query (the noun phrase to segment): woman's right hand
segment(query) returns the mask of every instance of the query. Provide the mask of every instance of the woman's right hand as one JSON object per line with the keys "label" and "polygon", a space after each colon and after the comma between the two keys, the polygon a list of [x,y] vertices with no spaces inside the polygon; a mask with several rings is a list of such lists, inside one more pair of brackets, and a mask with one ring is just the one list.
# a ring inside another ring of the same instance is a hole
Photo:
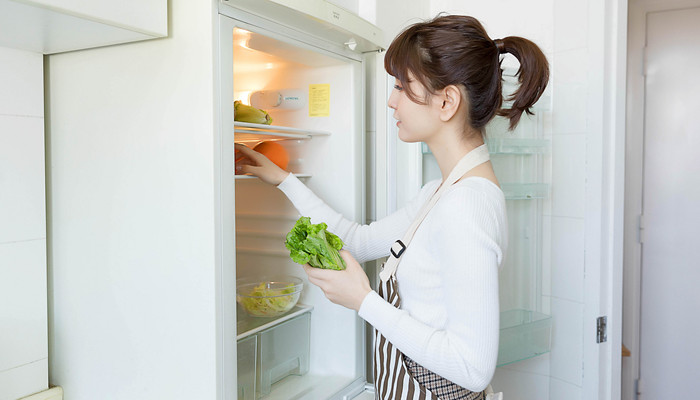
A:
{"label": "woman's right hand", "polygon": [[279,185],[290,173],[282,169],[272,162],[264,155],[242,144],[235,144],[235,169],[236,173],[249,173],[259,178],[268,184]]}

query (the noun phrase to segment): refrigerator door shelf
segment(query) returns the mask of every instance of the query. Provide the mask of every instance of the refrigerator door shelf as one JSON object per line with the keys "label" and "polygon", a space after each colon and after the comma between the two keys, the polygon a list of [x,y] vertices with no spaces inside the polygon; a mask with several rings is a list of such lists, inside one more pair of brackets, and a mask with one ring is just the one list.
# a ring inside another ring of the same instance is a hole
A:
{"label": "refrigerator door shelf", "polygon": [[500,317],[499,353],[497,363],[498,367],[537,356],[546,353],[550,351],[551,343],[552,316],[533,311],[521,309],[515,309],[501,312]]}
{"label": "refrigerator door shelf", "polygon": [[[485,141],[489,150],[489,155],[528,155],[549,154],[551,146],[551,141],[547,139],[513,138],[488,138]],[[431,154],[430,148],[425,143],[421,143],[421,150],[423,154]]]}
{"label": "refrigerator door shelf", "polygon": [[549,196],[549,185],[545,183],[502,183],[501,187],[507,200],[522,200],[545,199]]}

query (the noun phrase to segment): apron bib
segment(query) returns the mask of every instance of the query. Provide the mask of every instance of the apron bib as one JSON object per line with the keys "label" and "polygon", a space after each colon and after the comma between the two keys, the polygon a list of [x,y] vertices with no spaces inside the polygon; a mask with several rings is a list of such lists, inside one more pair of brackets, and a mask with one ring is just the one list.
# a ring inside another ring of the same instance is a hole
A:
{"label": "apron bib", "polygon": [[[380,332],[375,329],[374,368],[375,398],[382,400],[453,400],[486,400],[485,392],[472,392],[422,367],[404,355],[387,340]],[[402,239],[396,241],[391,250],[392,255],[384,264],[381,272],[378,292],[381,297],[395,307],[400,308],[400,302],[395,274],[401,256],[410,242],[419,225],[443,193],[471,169],[489,160],[488,150],[485,144],[471,151],[460,160],[437,190],[421,209],[416,218]]]}

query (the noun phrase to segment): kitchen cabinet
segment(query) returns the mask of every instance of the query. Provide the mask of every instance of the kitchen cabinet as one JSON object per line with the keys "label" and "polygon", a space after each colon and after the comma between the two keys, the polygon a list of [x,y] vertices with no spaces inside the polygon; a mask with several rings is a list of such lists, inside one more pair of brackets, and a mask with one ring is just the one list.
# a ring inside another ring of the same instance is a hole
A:
{"label": "kitchen cabinet", "polygon": [[50,54],[144,40],[167,36],[168,30],[167,0],[128,0],[116,2],[100,1],[59,0],[0,0],[0,46],[8,47],[46,54]]}

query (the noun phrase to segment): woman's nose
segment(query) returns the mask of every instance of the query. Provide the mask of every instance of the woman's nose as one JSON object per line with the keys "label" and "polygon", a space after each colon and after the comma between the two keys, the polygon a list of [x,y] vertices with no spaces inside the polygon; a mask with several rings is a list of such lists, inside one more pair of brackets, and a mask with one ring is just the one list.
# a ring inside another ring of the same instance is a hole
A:
{"label": "woman's nose", "polygon": [[392,90],[391,94],[387,102],[388,107],[394,109],[395,111],[396,107],[396,90]]}

